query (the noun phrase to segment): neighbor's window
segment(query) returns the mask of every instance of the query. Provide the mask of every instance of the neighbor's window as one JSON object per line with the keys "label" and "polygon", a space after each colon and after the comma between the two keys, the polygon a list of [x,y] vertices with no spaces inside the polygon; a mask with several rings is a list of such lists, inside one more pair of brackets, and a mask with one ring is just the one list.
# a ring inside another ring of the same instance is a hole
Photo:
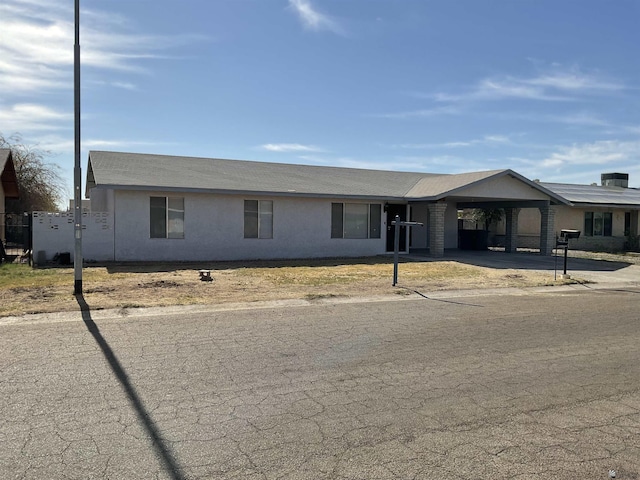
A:
{"label": "neighbor's window", "polygon": [[180,239],[184,238],[184,198],[180,197],[150,197],[150,238],[175,238]]}
{"label": "neighbor's window", "polygon": [[625,217],[624,232],[624,236],[629,236],[631,232],[631,212],[625,212]]}
{"label": "neighbor's window", "polygon": [[584,219],[584,234],[587,236],[612,236],[612,221],[613,217],[611,212],[585,212]]}
{"label": "neighbor's window", "polygon": [[252,238],[269,239],[273,238],[273,202],[264,200],[244,200],[244,238]]}
{"label": "neighbor's window", "polygon": [[331,204],[331,238],[365,239],[370,238],[380,238],[381,214],[381,204],[375,204],[335,203]]}

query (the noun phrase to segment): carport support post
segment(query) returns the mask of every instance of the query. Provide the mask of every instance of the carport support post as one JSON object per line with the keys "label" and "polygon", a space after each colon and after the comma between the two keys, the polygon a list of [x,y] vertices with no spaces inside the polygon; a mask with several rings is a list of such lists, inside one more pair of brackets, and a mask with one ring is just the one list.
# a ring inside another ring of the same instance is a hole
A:
{"label": "carport support post", "polygon": [[514,253],[517,251],[518,229],[518,217],[520,210],[519,208],[506,208],[505,211],[506,234],[505,243],[505,251],[508,253]]}
{"label": "carport support post", "polygon": [[555,247],[555,207],[548,205],[540,208],[541,216],[540,241],[540,255],[551,255],[554,247]]}
{"label": "carport support post", "polygon": [[429,217],[429,229],[430,251],[430,255],[434,257],[443,257],[444,255],[445,218],[445,213],[447,206],[446,202],[428,203]]}

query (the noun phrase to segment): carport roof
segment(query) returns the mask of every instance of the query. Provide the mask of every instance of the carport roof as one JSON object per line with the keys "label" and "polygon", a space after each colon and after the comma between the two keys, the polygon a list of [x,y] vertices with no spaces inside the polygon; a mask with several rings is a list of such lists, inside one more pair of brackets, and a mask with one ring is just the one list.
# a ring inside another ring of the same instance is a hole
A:
{"label": "carport roof", "polygon": [[510,175],[549,195],[554,202],[566,203],[543,187],[510,170],[499,170],[458,174],[440,174],[375,170],[220,159],[101,151],[90,151],[87,175],[87,195],[93,187],[136,190],[190,191],[298,196],[354,198],[376,198],[384,200],[440,200],[464,188],[499,176]]}

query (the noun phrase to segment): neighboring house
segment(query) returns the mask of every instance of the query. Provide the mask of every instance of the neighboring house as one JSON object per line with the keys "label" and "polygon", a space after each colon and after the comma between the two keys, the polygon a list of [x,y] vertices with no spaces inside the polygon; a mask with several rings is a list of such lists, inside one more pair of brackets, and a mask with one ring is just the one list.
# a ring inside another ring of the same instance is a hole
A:
{"label": "neighboring house", "polygon": [[[556,231],[558,235],[562,229],[573,229],[582,231],[578,240],[571,240],[571,248],[595,251],[619,251],[624,249],[626,243],[637,241],[639,232],[638,215],[640,208],[640,189],[628,188],[628,174],[620,173],[606,173],[601,175],[601,184],[582,185],[554,183],[540,183],[540,185],[571,202],[571,206],[560,206],[554,207]],[[539,238],[539,215],[533,210],[520,211],[518,225],[518,246],[523,247],[536,248]],[[497,242],[501,243],[506,228],[503,221],[498,227]]]}
{"label": "neighboring house", "polygon": [[0,240],[5,241],[6,239],[5,233],[6,201],[8,199],[17,199],[19,196],[18,184],[12,157],[11,149],[0,149]]}
{"label": "neighboring house", "polygon": [[[144,154],[92,151],[89,155],[86,186],[92,213],[84,216],[84,256],[85,260],[138,261],[235,260],[357,256],[377,255],[393,250],[393,229],[391,223],[395,216],[424,223],[424,227],[412,227],[408,234],[402,228],[401,251],[427,251],[435,257],[443,256],[445,248],[458,248],[458,209],[482,207],[504,208],[508,212],[531,209],[540,212],[540,229],[547,234],[540,236],[538,248],[545,254],[550,254],[555,242],[552,207],[569,203],[562,197],[510,170],[500,170],[449,175],[342,168]],[[52,243],[36,239],[36,233],[71,228],[72,219],[64,214],[46,214],[34,212],[34,251],[49,259],[56,251],[49,252]],[[515,251],[517,226],[510,223],[507,251]],[[66,251],[72,251],[72,233],[65,233]],[[91,230],[101,228],[99,250]]]}

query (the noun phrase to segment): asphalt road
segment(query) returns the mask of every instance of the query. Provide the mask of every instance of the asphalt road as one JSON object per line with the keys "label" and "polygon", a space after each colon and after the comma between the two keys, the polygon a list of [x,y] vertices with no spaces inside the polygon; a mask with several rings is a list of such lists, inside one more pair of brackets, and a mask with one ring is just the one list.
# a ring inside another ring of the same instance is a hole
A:
{"label": "asphalt road", "polygon": [[34,321],[0,325],[0,479],[185,479],[190,478],[303,479],[606,479],[611,468],[619,479],[640,479],[640,291],[629,289],[469,297],[287,307],[141,317],[132,315],[104,318],[86,311],[82,320],[53,315]]}

